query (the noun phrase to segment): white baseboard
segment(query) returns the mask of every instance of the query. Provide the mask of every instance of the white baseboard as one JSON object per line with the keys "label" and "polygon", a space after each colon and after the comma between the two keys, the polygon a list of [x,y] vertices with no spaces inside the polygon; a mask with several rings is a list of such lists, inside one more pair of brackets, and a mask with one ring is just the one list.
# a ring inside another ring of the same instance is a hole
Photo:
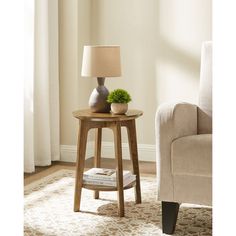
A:
{"label": "white baseboard", "polygon": [[[138,145],[138,150],[139,160],[142,161],[146,161],[155,162],[156,158],[155,145],[141,144]],[[76,157],[77,147],[72,145],[61,145],[61,156],[60,160],[66,162],[76,162]],[[102,152],[101,156],[107,158],[114,158],[115,154],[114,149],[114,144],[111,142],[102,142]],[[86,159],[90,158],[90,157],[94,156],[94,143],[92,142],[88,142],[87,144],[86,155]],[[123,142],[122,147],[122,153],[123,159],[128,160],[130,159],[129,148],[128,144]]]}
{"label": "white baseboard", "polygon": [[[60,148],[60,152],[61,156],[60,161],[69,162],[76,162],[77,150],[77,146],[73,145],[61,145]],[[93,148],[91,144],[93,143],[89,142],[87,143],[86,154],[86,159],[87,159],[93,156]]]}

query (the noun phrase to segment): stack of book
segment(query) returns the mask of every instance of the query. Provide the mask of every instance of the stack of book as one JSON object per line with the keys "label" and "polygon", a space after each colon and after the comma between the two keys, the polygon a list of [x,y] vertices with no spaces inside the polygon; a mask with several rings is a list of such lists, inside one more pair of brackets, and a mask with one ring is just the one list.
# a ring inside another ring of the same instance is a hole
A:
{"label": "stack of book", "polygon": [[[97,168],[93,168],[83,173],[83,183],[86,184],[93,185],[97,185],[111,187],[115,187],[117,186],[116,175],[116,170],[112,169]],[[124,170],[123,173],[123,187],[127,186],[128,185],[133,182],[136,178],[136,175],[134,175],[129,171]]]}

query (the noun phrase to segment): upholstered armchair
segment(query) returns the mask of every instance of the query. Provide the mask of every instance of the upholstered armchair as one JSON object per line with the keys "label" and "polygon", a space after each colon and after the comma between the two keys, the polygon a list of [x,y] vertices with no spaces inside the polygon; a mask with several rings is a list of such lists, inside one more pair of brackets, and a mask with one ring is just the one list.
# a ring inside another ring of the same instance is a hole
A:
{"label": "upholstered armchair", "polygon": [[199,100],[199,104],[197,105],[186,103],[162,104],[158,109],[156,115],[156,146],[157,170],[158,192],[158,198],[162,203],[162,228],[164,233],[170,234],[174,233],[180,203],[191,203],[203,205],[212,205],[212,67],[212,42],[206,42],[202,44],[201,61],[200,83]]}

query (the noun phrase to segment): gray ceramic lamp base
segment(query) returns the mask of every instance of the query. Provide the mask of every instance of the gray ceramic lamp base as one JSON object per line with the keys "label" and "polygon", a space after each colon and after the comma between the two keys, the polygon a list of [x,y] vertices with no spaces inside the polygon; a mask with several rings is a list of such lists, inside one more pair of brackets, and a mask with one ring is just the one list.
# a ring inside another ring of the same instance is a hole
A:
{"label": "gray ceramic lamp base", "polygon": [[98,77],[97,79],[98,83],[98,87],[93,90],[90,96],[89,101],[89,106],[92,112],[103,113],[109,113],[110,111],[110,105],[107,101],[107,96],[108,98],[109,93],[108,89],[104,86],[105,78],[103,77]]}

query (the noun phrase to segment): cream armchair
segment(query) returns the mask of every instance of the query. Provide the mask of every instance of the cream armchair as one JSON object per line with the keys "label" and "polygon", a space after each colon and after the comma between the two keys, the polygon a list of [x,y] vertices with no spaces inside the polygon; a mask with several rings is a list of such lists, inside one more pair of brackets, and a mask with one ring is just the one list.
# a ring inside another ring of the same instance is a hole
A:
{"label": "cream armchair", "polygon": [[162,203],[162,224],[163,232],[169,234],[173,234],[175,227],[180,203],[190,203],[208,205],[212,205],[212,84],[212,46],[211,42],[205,42],[202,47],[201,68],[199,102],[198,106],[192,104],[184,103],[164,104],[159,107],[156,114],[156,146],[158,193],[158,198]]}

